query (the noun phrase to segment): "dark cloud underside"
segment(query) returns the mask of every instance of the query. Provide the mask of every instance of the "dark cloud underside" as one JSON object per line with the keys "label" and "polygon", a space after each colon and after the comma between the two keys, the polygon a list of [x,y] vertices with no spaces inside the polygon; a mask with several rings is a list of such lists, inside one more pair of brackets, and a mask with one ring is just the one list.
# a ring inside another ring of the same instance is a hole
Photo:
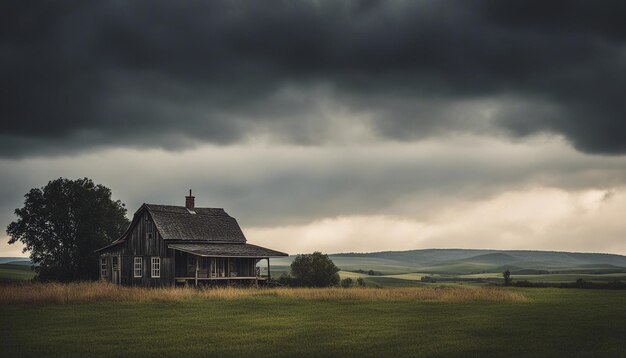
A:
{"label": "dark cloud underside", "polygon": [[626,26],[622,25],[626,4],[622,1],[580,2],[575,1],[437,2],[406,1],[394,2],[361,1],[261,2],[217,1],[198,2],[144,1],[88,1],[38,2],[14,1],[0,4],[0,119],[0,156],[17,156],[113,145],[178,148],[198,142],[233,143],[262,132],[282,141],[312,144],[330,142],[345,113],[354,115],[381,138],[412,140],[447,132],[491,132],[521,137],[541,132],[562,134],[579,150],[592,153],[622,154],[626,152],[626,108],[621,101],[626,89]]}

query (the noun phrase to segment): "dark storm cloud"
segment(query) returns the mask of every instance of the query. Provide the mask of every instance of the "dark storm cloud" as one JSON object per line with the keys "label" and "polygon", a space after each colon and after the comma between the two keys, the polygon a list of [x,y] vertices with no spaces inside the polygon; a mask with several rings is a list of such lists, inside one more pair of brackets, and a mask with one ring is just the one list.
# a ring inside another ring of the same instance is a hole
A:
{"label": "dark storm cloud", "polygon": [[[234,143],[259,133],[269,133],[277,140],[302,143],[330,142],[340,115],[324,119],[325,108],[364,115],[376,136],[409,141],[446,132],[490,132],[520,137],[540,132],[562,134],[581,151],[619,154],[626,153],[626,107],[621,102],[626,89],[626,31],[621,17],[626,11],[624,1],[568,2],[381,2],[373,1],[249,2],[91,1],[35,2],[16,1],[0,4],[0,89],[2,94],[0,156],[54,153],[79,148],[116,145],[179,148],[201,142]],[[481,115],[480,105],[491,106],[490,115]]]}

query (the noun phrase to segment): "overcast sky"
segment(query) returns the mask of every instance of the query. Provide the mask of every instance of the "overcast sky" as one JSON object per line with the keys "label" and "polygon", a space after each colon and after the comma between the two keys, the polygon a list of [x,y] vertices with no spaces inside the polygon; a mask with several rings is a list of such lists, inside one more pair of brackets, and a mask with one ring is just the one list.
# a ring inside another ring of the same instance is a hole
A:
{"label": "overcast sky", "polygon": [[[291,253],[370,251],[461,247],[626,253],[626,34],[624,1],[327,1],[123,1],[1,2],[0,13],[0,226],[5,229],[30,188],[43,186],[51,179],[88,177],[112,189],[115,198],[127,203],[129,218],[143,202],[183,205],[185,192],[193,188],[197,206],[222,207],[238,220],[250,242]],[[24,256],[18,244],[9,245],[4,229],[0,233],[0,256]]]}

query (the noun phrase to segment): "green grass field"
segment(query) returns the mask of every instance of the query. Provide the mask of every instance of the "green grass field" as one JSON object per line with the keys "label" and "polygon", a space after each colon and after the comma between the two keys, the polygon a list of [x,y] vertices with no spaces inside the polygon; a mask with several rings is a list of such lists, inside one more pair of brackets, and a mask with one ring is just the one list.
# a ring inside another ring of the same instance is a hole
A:
{"label": "green grass field", "polygon": [[[364,274],[347,271],[339,271],[341,279],[350,277],[354,280],[358,278],[363,278],[368,286],[393,287],[416,287],[434,285],[439,286],[460,285],[481,286],[489,283],[477,280],[481,279],[499,283],[503,282],[502,273],[497,272],[493,273],[488,273],[464,275],[450,275],[419,273],[409,273],[392,275],[370,276]],[[531,275],[511,275],[513,281],[523,281],[553,283],[570,283],[580,279],[591,282],[600,283],[604,283],[615,280],[626,282],[626,273],[596,274],[588,274],[578,273],[576,274],[553,274]],[[421,282],[421,276],[430,276],[438,280],[436,283],[427,283]]]}
{"label": "green grass field", "polygon": [[232,299],[193,299],[171,302],[100,302],[60,305],[53,304],[37,305],[13,304],[0,306],[0,357],[53,356],[57,357],[78,356],[98,357],[107,356],[255,356],[359,356],[363,357],[400,356],[495,357],[526,356],[549,357],[626,357],[626,291],[564,289],[513,289],[529,297],[529,302],[463,302],[344,300],[317,300],[267,296]]}
{"label": "green grass field", "polygon": [[35,272],[31,270],[30,266],[9,264],[0,264],[0,281],[24,281],[31,280],[35,276]]}

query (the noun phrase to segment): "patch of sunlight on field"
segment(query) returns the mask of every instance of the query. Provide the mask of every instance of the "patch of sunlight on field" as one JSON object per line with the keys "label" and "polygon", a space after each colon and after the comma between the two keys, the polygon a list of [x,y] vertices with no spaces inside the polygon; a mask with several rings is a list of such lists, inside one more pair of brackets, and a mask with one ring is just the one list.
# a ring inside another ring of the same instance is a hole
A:
{"label": "patch of sunlight on field", "polygon": [[353,279],[360,278],[365,278],[369,276],[366,274],[359,273],[347,271],[339,271],[340,278],[342,279],[349,278]]}

